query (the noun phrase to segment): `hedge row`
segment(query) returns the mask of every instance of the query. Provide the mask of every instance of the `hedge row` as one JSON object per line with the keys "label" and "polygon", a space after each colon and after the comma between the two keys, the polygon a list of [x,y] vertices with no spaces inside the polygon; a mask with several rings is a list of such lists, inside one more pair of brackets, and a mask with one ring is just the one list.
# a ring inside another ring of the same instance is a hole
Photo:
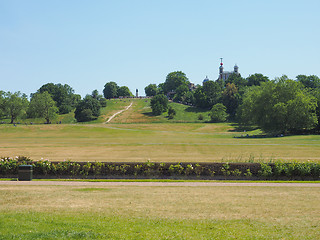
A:
{"label": "hedge row", "polygon": [[35,178],[39,177],[58,178],[64,177],[75,178],[163,178],[191,178],[214,179],[270,179],[274,180],[279,179],[312,180],[320,180],[320,163],[283,163],[279,162],[266,164],[267,163],[155,163],[151,162],[139,163],[113,163],[91,162],[73,162],[69,161],[55,162],[51,162],[47,160],[33,161],[26,157],[9,158],[3,157],[0,160],[0,176],[4,177],[17,175],[19,166],[27,164],[33,165],[33,174]]}

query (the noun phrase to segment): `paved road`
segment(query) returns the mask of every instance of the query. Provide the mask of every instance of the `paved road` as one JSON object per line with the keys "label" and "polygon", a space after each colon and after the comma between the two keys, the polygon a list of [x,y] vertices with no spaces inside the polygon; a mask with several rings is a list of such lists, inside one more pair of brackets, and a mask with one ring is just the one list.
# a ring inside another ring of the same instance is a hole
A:
{"label": "paved road", "polygon": [[171,186],[196,187],[200,187],[204,186],[209,187],[219,187],[223,186],[230,187],[234,186],[247,187],[315,187],[320,188],[320,183],[277,183],[267,182],[263,183],[247,182],[243,183],[243,182],[239,183],[235,182],[230,183],[226,182],[88,182],[82,181],[84,182],[76,181],[0,181],[0,185],[12,185],[21,186],[25,185],[34,186],[54,186],[52,185],[59,186],[94,186],[98,187],[109,186],[162,186],[166,187]]}

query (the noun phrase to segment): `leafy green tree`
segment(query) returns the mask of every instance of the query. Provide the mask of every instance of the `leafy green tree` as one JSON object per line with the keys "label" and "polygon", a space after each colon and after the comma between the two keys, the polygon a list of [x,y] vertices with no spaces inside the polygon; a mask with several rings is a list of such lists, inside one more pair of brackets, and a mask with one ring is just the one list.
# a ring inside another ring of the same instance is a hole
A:
{"label": "leafy green tree", "polygon": [[159,94],[155,96],[151,99],[150,105],[151,103],[151,108],[154,115],[158,115],[162,114],[162,113],[167,111],[168,107],[168,102],[169,102],[167,97],[166,96],[162,94]]}
{"label": "leafy green tree", "polygon": [[118,88],[117,93],[118,97],[132,97],[133,95],[127,86],[122,86]]}
{"label": "leafy green tree", "polygon": [[307,76],[305,75],[298,75],[296,78],[298,82],[302,83],[306,88],[311,88],[313,89],[320,88],[320,81],[319,77],[318,77],[314,75]]}
{"label": "leafy green tree", "polygon": [[200,108],[208,108],[208,104],[207,100],[206,95],[203,91],[203,87],[201,86],[197,88],[194,92],[195,105]]}
{"label": "leafy green tree", "polygon": [[56,106],[58,107],[60,115],[61,114],[63,114],[71,112],[74,109],[81,97],[80,95],[74,94],[74,90],[67,84],[63,85],[59,83],[59,84],[48,83],[44,85],[36,92],[40,93],[47,92],[51,95],[52,99],[56,102]]}
{"label": "leafy green tree", "polygon": [[118,85],[114,82],[109,82],[105,84],[103,92],[105,98],[108,99],[115,98],[119,96],[118,93],[118,89],[119,89]]}
{"label": "leafy green tree", "polygon": [[29,107],[28,111],[28,115],[31,117],[36,117],[43,118],[45,119],[47,124],[48,124],[54,119],[57,117],[58,108],[56,106],[56,102],[54,101],[49,93],[45,91],[46,92],[40,93],[36,93],[32,96]]}
{"label": "leafy green tree", "polygon": [[5,92],[0,90],[0,118],[2,118],[4,114],[4,104]]}
{"label": "leafy green tree", "polygon": [[99,94],[98,90],[93,90],[92,95],[91,93],[92,98],[93,98],[99,101],[99,102],[101,106],[102,107],[106,107],[107,105],[107,100],[100,94]]}
{"label": "leafy green tree", "polygon": [[16,118],[25,114],[29,103],[25,94],[21,94],[20,92],[10,93],[12,92],[8,92],[4,94],[4,98],[2,100],[2,108],[4,113],[11,118],[11,122],[9,123],[13,123],[16,119]]}
{"label": "leafy green tree", "polygon": [[164,89],[164,83],[160,83],[157,87],[157,94],[165,94]]}
{"label": "leafy green tree", "polygon": [[228,116],[228,114],[226,112],[226,107],[221,103],[216,103],[212,108],[210,113],[211,121],[214,122],[225,122]]}
{"label": "leafy green tree", "polygon": [[248,90],[244,96],[243,102],[239,108],[238,115],[244,124],[254,124],[260,127],[263,131],[274,133],[294,133],[314,128],[317,123],[316,109],[317,105],[316,98],[302,88],[300,83],[289,79],[285,76],[273,81],[262,83],[261,86],[253,87]]}
{"label": "leafy green tree", "polygon": [[173,101],[176,102],[182,102],[183,97],[188,91],[189,93],[189,89],[187,85],[183,84],[179,86],[176,90],[176,92],[173,98]]}
{"label": "leafy green tree", "polygon": [[78,103],[78,104],[75,111],[75,117],[78,122],[83,122],[92,120],[97,118],[100,114],[100,110],[101,106],[98,100],[89,95],[86,95],[86,97]]}
{"label": "leafy green tree", "polygon": [[186,76],[186,74],[181,71],[174,71],[176,72],[172,72],[167,75],[166,80],[163,87],[164,93],[167,94],[172,91],[173,92],[175,92],[178,87],[182,85],[184,85],[188,86],[188,79]]}
{"label": "leafy green tree", "polygon": [[193,91],[189,91],[185,93],[182,98],[182,101],[184,104],[193,105],[195,104],[195,100],[194,93]]}
{"label": "leafy green tree", "polygon": [[264,74],[256,73],[252,75],[250,75],[250,76],[246,78],[247,82],[247,85],[250,86],[260,86],[262,82],[266,82],[270,80],[269,79],[268,77],[263,75]]}
{"label": "leafy green tree", "polygon": [[234,83],[237,87],[239,89],[247,86],[247,80],[243,78],[242,78],[240,74],[232,73],[225,82],[225,86],[229,83]]}
{"label": "leafy green tree", "polygon": [[176,114],[176,113],[175,109],[170,106],[169,105],[168,112],[168,117],[169,119],[173,119]]}
{"label": "leafy green tree", "polygon": [[146,96],[151,97],[156,95],[158,90],[157,87],[157,85],[155,84],[150,84],[144,88]]}
{"label": "leafy green tree", "polygon": [[234,83],[227,83],[227,84],[222,94],[222,101],[223,105],[227,108],[227,112],[230,116],[231,120],[232,119],[235,117],[236,111],[238,107],[240,102],[240,98],[241,98],[237,88]]}
{"label": "leafy green tree", "polygon": [[203,84],[203,93],[205,94],[206,98],[206,102],[207,108],[212,108],[212,106],[220,102],[221,102],[222,90],[220,85],[219,84],[219,83],[212,81],[208,81]]}

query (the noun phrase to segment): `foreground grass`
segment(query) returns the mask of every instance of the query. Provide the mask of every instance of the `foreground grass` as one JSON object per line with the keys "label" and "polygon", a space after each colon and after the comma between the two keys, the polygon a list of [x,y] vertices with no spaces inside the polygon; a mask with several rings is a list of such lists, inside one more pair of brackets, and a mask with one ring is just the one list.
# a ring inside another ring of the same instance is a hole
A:
{"label": "foreground grass", "polygon": [[318,201],[320,194],[317,188],[269,187],[138,187],[112,186],[108,187],[60,186],[0,186],[0,239],[319,239],[320,225],[320,208]]}

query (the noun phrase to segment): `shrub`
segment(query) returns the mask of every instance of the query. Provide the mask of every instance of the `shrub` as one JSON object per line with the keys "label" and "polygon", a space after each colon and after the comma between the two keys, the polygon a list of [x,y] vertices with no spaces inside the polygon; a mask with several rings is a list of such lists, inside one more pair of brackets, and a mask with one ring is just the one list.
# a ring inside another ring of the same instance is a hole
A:
{"label": "shrub", "polygon": [[261,168],[258,172],[258,175],[263,177],[266,178],[270,178],[272,175],[273,174],[271,166],[267,164],[263,163],[260,164]]}
{"label": "shrub", "polygon": [[230,166],[227,162],[225,165],[224,163],[221,169],[221,173],[222,172],[224,176],[229,176],[231,173],[229,169],[230,169]]}

